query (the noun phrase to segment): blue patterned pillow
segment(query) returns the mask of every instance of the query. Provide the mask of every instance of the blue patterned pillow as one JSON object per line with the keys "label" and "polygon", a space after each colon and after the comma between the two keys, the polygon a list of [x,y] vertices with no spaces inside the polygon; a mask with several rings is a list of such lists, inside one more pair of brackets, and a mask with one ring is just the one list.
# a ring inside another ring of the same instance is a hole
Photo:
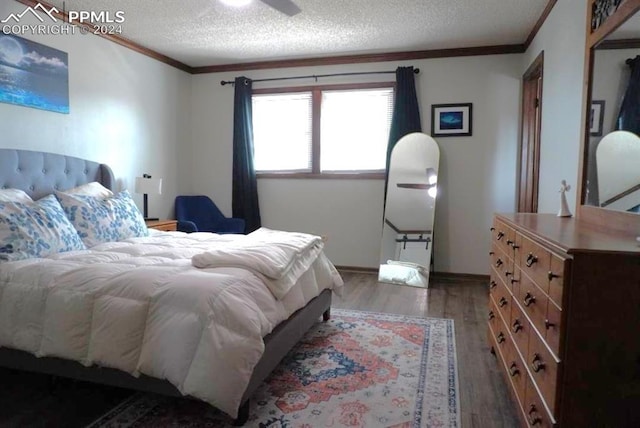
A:
{"label": "blue patterned pillow", "polygon": [[82,195],[73,195],[60,192],[55,193],[63,208],[65,213],[77,231],[86,246],[91,247],[106,242],[118,241],[133,237],[148,236],[148,230],[142,216],[127,190],[111,198],[105,198]]}
{"label": "blue patterned pillow", "polygon": [[75,229],[66,216],[60,204],[52,194],[35,202],[30,203],[10,202],[0,202],[0,260],[12,261],[21,259],[45,257],[56,253],[75,250],[85,250],[86,248]]}

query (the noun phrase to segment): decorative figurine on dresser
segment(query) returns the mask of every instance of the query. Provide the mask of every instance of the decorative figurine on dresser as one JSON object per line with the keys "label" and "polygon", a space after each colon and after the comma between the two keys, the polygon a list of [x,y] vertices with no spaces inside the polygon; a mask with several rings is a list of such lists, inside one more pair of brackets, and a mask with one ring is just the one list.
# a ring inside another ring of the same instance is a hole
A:
{"label": "decorative figurine on dresser", "polygon": [[[620,204],[609,204],[587,197],[596,166],[590,153],[591,143],[587,124],[583,122],[580,171],[578,178],[576,216],[571,219],[566,200],[566,182],[562,185],[560,212],[556,214],[496,214],[491,229],[488,335],[489,344],[513,397],[522,426],[539,427],[640,427],[640,244],[635,240],[640,231],[640,213],[621,207],[623,198],[634,198],[631,188],[617,196]],[[605,39],[616,38],[612,33],[626,21],[633,23],[640,13],[640,0],[626,0],[608,16],[592,15],[602,9],[603,0],[589,0],[587,23],[597,21],[597,25],[587,28],[585,63],[589,86],[583,107],[587,119],[593,93],[601,93],[602,88],[597,88],[598,76],[594,76],[594,62],[598,63],[598,48]]]}

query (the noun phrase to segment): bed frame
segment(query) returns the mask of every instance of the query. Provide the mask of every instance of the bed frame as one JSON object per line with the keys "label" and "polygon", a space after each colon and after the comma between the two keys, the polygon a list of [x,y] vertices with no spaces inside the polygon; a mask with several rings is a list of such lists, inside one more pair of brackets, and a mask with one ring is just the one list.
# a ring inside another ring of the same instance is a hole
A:
{"label": "bed frame", "polygon": [[[29,194],[34,200],[59,190],[63,190],[94,181],[99,182],[109,189],[113,189],[115,182],[113,173],[108,165],[58,154],[12,149],[0,149],[0,188],[18,188]],[[0,347],[0,366],[8,368],[40,373],[172,396],[184,396],[168,381],[142,375],[137,378],[125,372],[114,369],[96,366],[86,367],[77,362],[53,357],[38,358],[27,352]],[[301,340],[304,335],[322,316],[325,322],[330,318],[331,290],[324,290],[320,294],[282,323],[264,338],[265,346],[264,354],[257,364],[242,399],[235,425],[244,425],[249,416],[251,396],[289,351]]]}

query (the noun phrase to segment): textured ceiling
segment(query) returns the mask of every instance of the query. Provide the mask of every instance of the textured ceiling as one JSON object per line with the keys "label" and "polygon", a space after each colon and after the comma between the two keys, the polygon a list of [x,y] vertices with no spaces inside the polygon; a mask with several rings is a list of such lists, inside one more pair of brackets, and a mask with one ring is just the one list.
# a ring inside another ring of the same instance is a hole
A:
{"label": "textured ceiling", "polygon": [[[303,11],[292,18],[280,13],[257,0],[242,8],[234,8],[212,0],[65,0],[67,10],[109,11],[124,11],[126,20],[122,25],[123,37],[191,66],[215,65],[246,62],[357,54],[366,54],[524,43],[549,0],[294,0]],[[49,0],[50,3],[62,10],[63,0]]]}

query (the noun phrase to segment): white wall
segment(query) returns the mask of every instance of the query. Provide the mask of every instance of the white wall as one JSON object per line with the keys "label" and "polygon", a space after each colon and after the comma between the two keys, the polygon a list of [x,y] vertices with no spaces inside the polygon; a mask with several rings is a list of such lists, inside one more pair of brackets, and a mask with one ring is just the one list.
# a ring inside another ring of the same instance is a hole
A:
{"label": "white wall", "polygon": [[541,51],[544,51],[543,89],[542,106],[540,170],[538,209],[539,213],[557,213],[560,205],[559,191],[561,180],[565,179],[572,188],[572,192],[567,198],[571,209],[575,214],[575,196],[578,175],[582,113],[582,106],[584,75],[585,34],[587,6],[587,1],[559,0],[531,44],[524,56],[521,74],[525,72]]}
{"label": "white wall", "polygon": [[[419,60],[402,63],[382,63],[251,71],[243,72],[252,79],[273,77],[357,71],[392,70],[401,65],[414,65],[422,70],[416,81],[424,131],[430,133],[431,104],[473,102],[473,136],[437,138],[441,151],[438,201],[436,205],[434,258],[436,271],[487,274],[486,254],[489,243],[488,229],[493,211],[513,211],[515,207],[515,179],[521,73],[521,55],[489,56]],[[383,182],[379,180],[355,180],[259,179],[259,194],[263,225],[269,227],[312,232],[328,236],[327,253],[335,264],[344,266],[377,267],[379,261],[382,215]],[[189,192],[209,194],[227,215],[231,215],[231,179],[233,100],[233,87],[220,85],[220,80],[230,80],[243,73],[219,73],[194,76],[192,90],[192,141],[189,158],[191,179]],[[341,83],[369,81],[393,81],[393,74],[362,77],[323,79],[322,83]],[[282,82],[269,82],[254,87],[277,87]],[[301,85],[309,85],[310,81],[297,81]]]}
{"label": "white wall", "polygon": [[[63,114],[0,103],[0,147],[54,152],[109,164],[113,169],[120,188],[127,188],[133,193],[134,178],[145,172],[163,178],[163,196],[149,195],[150,215],[167,218],[172,214],[174,197],[181,189],[181,177],[189,167],[176,163],[182,149],[181,144],[189,140],[190,75],[96,36],[78,35],[24,36],[23,37],[66,52],[69,57],[70,114]],[[26,6],[13,2],[3,1],[0,5],[0,17],[23,11]],[[142,195],[134,195],[138,205],[142,206]],[[40,24],[33,18],[32,24]]]}
{"label": "white wall", "polygon": [[[180,193],[201,193],[210,195],[227,215],[231,215],[231,181],[233,88],[218,84],[242,73],[229,73],[192,76],[94,36],[41,36],[28,38],[69,53],[71,114],[64,115],[0,103],[1,146],[49,151],[110,163],[122,187],[132,188],[134,177],[146,171],[165,180],[164,193],[161,197],[150,196],[150,214],[169,218],[173,207],[173,196]],[[514,211],[515,205],[516,159],[522,66],[522,55],[498,55],[335,66],[249,71],[243,74],[253,78],[355,71],[392,70],[401,65],[413,65],[423,70],[416,80],[425,132],[430,133],[431,104],[473,102],[473,136],[440,138],[440,186],[435,219],[435,267],[436,271],[487,274],[486,254],[489,243],[488,229],[493,212]],[[346,266],[378,267],[382,218],[383,181],[377,180],[292,180],[260,179],[259,187],[263,224],[268,227],[317,233],[328,236],[327,254],[336,264]],[[327,83],[393,80],[393,75],[322,80]],[[0,15],[22,11],[23,5],[3,2],[0,6]]]}

